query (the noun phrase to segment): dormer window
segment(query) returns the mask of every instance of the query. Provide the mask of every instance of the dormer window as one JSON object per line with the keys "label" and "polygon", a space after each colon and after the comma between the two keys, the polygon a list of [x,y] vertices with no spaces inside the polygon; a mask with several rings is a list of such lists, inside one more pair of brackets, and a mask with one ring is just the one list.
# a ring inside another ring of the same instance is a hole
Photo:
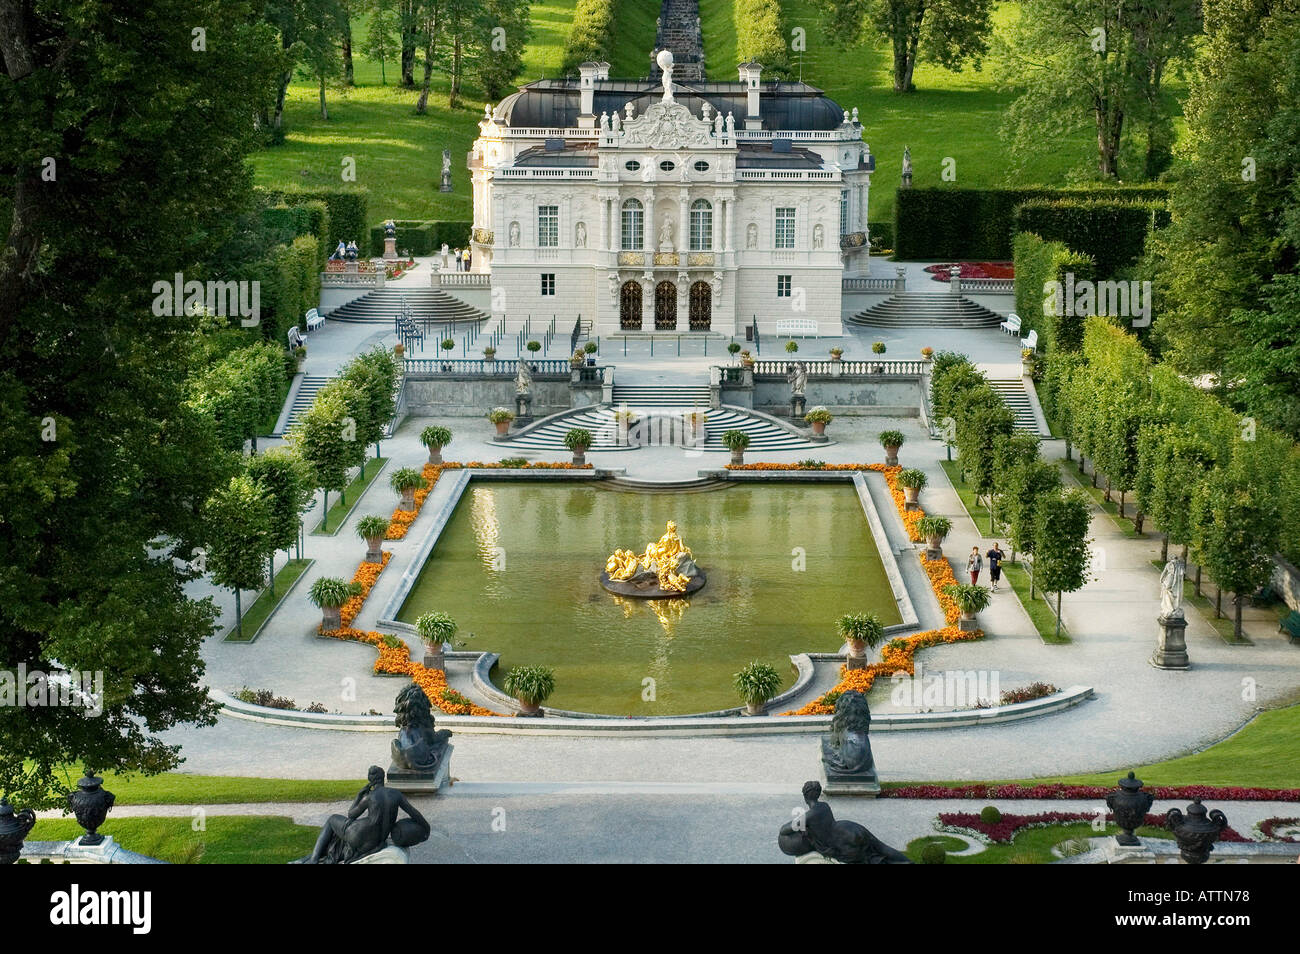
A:
{"label": "dormer window", "polygon": [[672,172],[675,168],[675,163],[670,160],[664,160],[659,163],[660,170],[666,173]]}
{"label": "dormer window", "polygon": [[640,170],[641,166],[640,162],[636,160],[630,160],[625,163],[625,169],[630,172],[634,173]]}
{"label": "dormer window", "polygon": [[693,168],[698,172],[703,173],[709,171],[710,166],[708,162],[701,160],[694,162]]}

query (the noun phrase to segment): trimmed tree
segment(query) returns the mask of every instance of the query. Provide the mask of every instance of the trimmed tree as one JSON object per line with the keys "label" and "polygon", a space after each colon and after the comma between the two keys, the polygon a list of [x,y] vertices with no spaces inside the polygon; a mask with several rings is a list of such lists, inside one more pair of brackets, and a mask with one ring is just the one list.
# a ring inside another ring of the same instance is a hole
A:
{"label": "trimmed tree", "polygon": [[1090,517],[1089,499],[1080,491],[1072,489],[1056,494],[1045,494],[1038,505],[1035,521],[1033,576],[1044,592],[1057,594],[1056,609],[1057,622],[1056,635],[1060,637],[1062,593],[1076,591],[1086,583],[1090,559],[1088,548]]}
{"label": "trimmed tree", "polygon": [[288,550],[299,543],[302,513],[309,507],[314,491],[311,470],[299,455],[282,448],[273,448],[258,456],[249,458],[246,465],[246,473],[260,485],[271,510],[270,540],[272,551],[268,559],[272,562],[270,577],[272,595],[274,595],[274,580],[273,563],[275,550]]}
{"label": "trimmed tree", "polygon": [[325,494],[322,527],[327,530],[329,505],[328,494],[332,489],[342,494],[347,484],[348,469],[354,462],[357,445],[355,438],[348,440],[348,435],[353,433],[347,420],[348,414],[341,394],[321,392],[288,437],[291,445],[310,470],[313,487],[320,487]]}
{"label": "trimmed tree", "polygon": [[1220,615],[1221,593],[1225,588],[1233,594],[1235,636],[1242,638],[1242,600],[1269,583],[1274,569],[1273,556],[1280,543],[1281,518],[1276,500],[1277,488],[1258,484],[1242,464],[1235,462],[1229,466],[1211,471],[1203,481],[1192,507],[1193,547],[1198,563],[1206,567],[1220,589],[1216,600],[1216,615]]}
{"label": "trimmed tree", "polygon": [[956,417],[956,439],[962,470],[975,493],[990,498],[990,533],[994,532],[992,497],[996,472],[994,452],[999,440],[1013,434],[1014,415],[998,395],[986,383],[964,393],[958,401]]}
{"label": "trimmed tree", "polygon": [[211,496],[203,508],[203,516],[208,528],[206,556],[206,564],[214,582],[234,590],[236,601],[236,632],[243,638],[240,590],[260,588],[266,580],[267,560],[275,548],[272,539],[274,517],[271,505],[262,487],[247,474],[232,477],[228,484]]}
{"label": "trimmed tree", "polygon": [[[1012,553],[1011,562],[1015,562],[1016,551],[1032,555],[1034,551],[1037,515],[1040,502],[1057,494],[1061,486],[1061,474],[1058,466],[1053,462],[1036,459],[1017,463],[1009,473],[999,475],[1002,480],[1002,515]],[[1035,591],[1035,581],[1031,573],[1031,600]]]}

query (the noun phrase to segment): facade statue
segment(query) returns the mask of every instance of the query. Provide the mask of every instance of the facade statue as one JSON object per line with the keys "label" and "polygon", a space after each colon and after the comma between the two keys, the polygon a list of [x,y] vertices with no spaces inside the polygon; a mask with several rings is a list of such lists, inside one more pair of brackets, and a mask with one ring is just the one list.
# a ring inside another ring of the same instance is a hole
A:
{"label": "facade statue", "polygon": [[785,824],[778,835],[778,844],[782,852],[788,855],[801,856],[816,852],[828,859],[847,864],[911,864],[910,860],[902,853],[884,844],[862,825],[851,821],[836,821],[830,806],[820,800],[822,789],[817,781],[808,781],[803,787],[803,796],[808,808],[801,817]]}
{"label": "facade statue", "polygon": [[660,252],[670,252],[674,251],[673,240],[673,225],[671,216],[665,214],[663,217],[658,240]]}
{"label": "facade statue", "polygon": [[716,136],[721,137],[724,133],[724,118],[720,111],[714,115],[713,124],[714,132]]}
{"label": "facade statue", "polygon": [[387,219],[384,223],[383,227],[386,238],[394,238],[397,232],[395,221],[391,219]]}
{"label": "facade statue", "polygon": [[792,397],[805,395],[807,383],[807,372],[804,363],[800,362],[792,362],[788,368],[787,380],[790,384]]}
{"label": "facade statue", "polygon": [[901,179],[903,188],[910,188],[913,176],[911,159],[910,154],[910,147],[905,147],[903,161]]}
{"label": "facade statue", "polygon": [[657,54],[656,61],[662,71],[663,101],[670,102],[674,101],[672,75],[674,64],[674,57],[670,49],[663,49]]}
{"label": "facade statue", "polygon": [[512,221],[509,228],[509,243],[511,247],[518,247],[520,243],[520,227],[518,221]]}
{"label": "facade statue", "polygon": [[611,128],[614,133],[620,132],[622,125],[622,121],[620,113],[618,111],[614,111],[611,118]]}
{"label": "facade statue", "polygon": [[814,227],[813,234],[813,249],[822,249],[824,245],[824,227],[821,223],[817,223]]}
{"label": "facade statue", "polygon": [[585,224],[581,221],[577,223],[575,231],[575,244],[577,248],[587,248],[587,230]]}
{"label": "facade statue", "polygon": [[[323,827],[311,855],[293,862],[299,864],[344,864],[353,863],[386,847],[389,842],[400,848],[407,848],[426,841],[430,834],[430,826],[423,816],[400,791],[385,786],[385,772],[377,766],[370,766],[367,785],[360,791],[346,814],[333,814]],[[409,817],[398,820],[398,810],[402,811]]]}
{"label": "facade statue", "polygon": [[746,239],[746,249],[757,249],[758,229],[756,224],[752,222],[747,226]]}
{"label": "facade statue", "polygon": [[521,358],[518,363],[518,369],[515,381],[516,395],[526,395],[531,394],[532,380],[531,369],[527,360]]}
{"label": "facade statue", "polygon": [[726,118],[725,126],[725,130],[728,136],[732,136],[734,134],[735,126],[735,122],[733,113],[729,111]]}
{"label": "facade statue", "polygon": [[346,244],[343,240],[340,240],[334,252],[331,257],[331,260],[345,260],[347,249]]}
{"label": "facade statue", "polygon": [[635,107],[634,102],[630,101],[625,104],[625,117],[628,122],[633,119],[635,115]]}
{"label": "facade statue", "polygon": [[420,686],[411,683],[398,694],[395,705],[395,724],[398,729],[398,737],[391,742],[392,771],[398,769],[414,772],[433,773],[439,768],[452,734],[450,730],[436,730],[432,707],[427,695]]}
{"label": "facade statue", "polygon": [[1180,619],[1185,617],[1182,605],[1186,568],[1181,558],[1175,557],[1168,561],[1161,574],[1160,580],[1161,592],[1161,619]]}
{"label": "facade statue", "polygon": [[829,736],[822,741],[822,761],[828,780],[839,778],[876,782],[877,778],[869,738],[869,731],[871,718],[868,701],[864,694],[854,689],[843,693],[836,702]]}

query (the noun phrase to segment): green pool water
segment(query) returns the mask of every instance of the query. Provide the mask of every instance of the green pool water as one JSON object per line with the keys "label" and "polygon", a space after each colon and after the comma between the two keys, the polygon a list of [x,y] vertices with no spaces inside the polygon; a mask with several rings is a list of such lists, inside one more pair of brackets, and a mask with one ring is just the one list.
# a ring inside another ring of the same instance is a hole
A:
{"label": "green pool water", "polygon": [[[459,638],[474,633],[464,648],[500,653],[493,678],[499,687],[507,668],[525,663],[554,667],[558,689],[546,704],[554,708],[618,715],[667,715],[707,711],[739,705],[732,683],[733,673],[752,659],[774,664],[788,689],[795,677],[789,654],[838,650],[834,621],[845,612],[871,611],[888,626],[901,618],[857,494],[851,484],[744,484],[707,492],[641,493],[607,489],[587,483],[473,481],[465,492],[398,616],[407,623],[435,609],[449,613],[460,624]],[[650,601],[618,598],[601,588],[598,578],[610,553],[618,547],[640,552],[664,533],[666,521],[673,520],[709,582],[686,600]]]}

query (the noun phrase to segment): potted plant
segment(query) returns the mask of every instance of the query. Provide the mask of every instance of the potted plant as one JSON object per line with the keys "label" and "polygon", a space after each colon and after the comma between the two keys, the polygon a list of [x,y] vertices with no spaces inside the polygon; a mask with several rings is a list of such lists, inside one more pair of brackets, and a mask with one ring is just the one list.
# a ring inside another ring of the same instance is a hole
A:
{"label": "potted plant", "polygon": [[734,675],[734,685],[741,698],[745,703],[744,715],[756,716],[761,715],[764,707],[779,691],[781,684],[781,677],[775,668],[768,664],[753,660]]}
{"label": "potted plant", "polygon": [[737,343],[733,341],[727,345],[727,352],[734,358],[741,350],[741,346]]}
{"label": "potted plant", "polygon": [[357,526],[357,533],[360,538],[366,540],[368,546],[364,561],[370,563],[382,563],[382,555],[381,545],[390,523],[388,518],[377,515],[368,515],[359,520]]}
{"label": "potted plant", "polygon": [[838,347],[834,347],[829,350],[832,361],[838,362],[842,361],[843,349]]}
{"label": "potted plant", "polygon": [[305,361],[307,354],[306,346],[300,345],[294,349],[294,355],[297,361],[297,366],[300,371],[302,366]]}
{"label": "potted plant", "polygon": [[1036,360],[1036,354],[1033,349],[1025,348],[1021,350],[1022,366],[1022,376],[1028,377],[1032,377],[1035,368]]}
{"label": "potted plant", "polygon": [[424,478],[419,472],[411,468],[400,468],[390,476],[390,487],[401,495],[399,508],[406,511],[413,511],[415,507],[414,497],[416,490],[424,486]]}
{"label": "potted plant", "polygon": [[321,577],[314,582],[309,592],[309,599],[322,610],[321,632],[334,632],[342,629],[341,608],[350,598],[361,595],[361,584],[330,577]]}
{"label": "potted plant", "polygon": [[821,405],[811,408],[804,416],[804,420],[811,425],[814,435],[820,436],[824,435],[826,425],[833,420],[833,416],[826,407]]}
{"label": "potted plant", "polygon": [[707,418],[707,413],[698,409],[694,409],[684,414],[683,421],[689,440],[693,442],[691,446],[702,447],[706,436],[705,425]]}
{"label": "potted plant", "polygon": [[884,627],[878,617],[871,613],[856,613],[842,615],[837,621],[837,633],[848,644],[849,650],[846,666],[849,670],[864,668],[866,664],[866,650],[870,648],[874,649],[884,638]]}
{"label": "potted plant", "polygon": [[503,689],[517,699],[521,707],[518,715],[522,717],[541,717],[545,714],[540,705],[555,691],[555,676],[553,668],[538,666],[516,666],[508,671],[503,681]]}
{"label": "potted plant", "polygon": [[440,426],[428,426],[421,431],[420,438],[421,442],[429,451],[429,463],[436,465],[442,464],[441,450],[452,441],[452,433],[450,429]]}
{"label": "potted plant", "polygon": [[489,346],[483,349],[484,360],[488,362],[494,362],[497,348]]}
{"label": "potted plant", "polygon": [[885,466],[898,466],[898,451],[905,442],[904,434],[897,430],[885,430],[879,434],[878,439],[886,454]]}
{"label": "potted plant", "polygon": [[502,437],[507,436],[510,424],[515,418],[515,414],[507,408],[503,407],[495,407],[487,415],[488,420],[496,426],[497,436]]}
{"label": "potted plant", "polygon": [[564,440],[565,446],[573,452],[573,466],[578,467],[585,466],[585,453],[592,443],[592,436],[589,430],[581,428],[572,428],[567,431]]}
{"label": "potted plant", "polygon": [[957,605],[960,611],[959,629],[965,631],[976,630],[975,620],[977,614],[987,608],[991,601],[991,592],[987,587],[968,583],[959,583],[946,586],[944,591]]}
{"label": "potted plant", "polygon": [[441,611],[420,615],[415,624],[417,631],[426,647],[424,664],[426,668],[441,670],[445,669],[444,645],[452,640],[457,629],[457,624],[451,616]]}
{"label": "potted plant", "polygon": [[393,347],[393,352],[396,357],[401,358],[404,356],[404,344],[401,342],[397,342]]}
{"label": "potted plant", "polygon": [[746,432],[732,429],[724,433],[722,440],[723,444],[731,451],[731,465],[743,465],[743,453],[752,440]]}
{"label": "potted plant", "polygon": [[588,366],[595,366],[596,362],[595,356],[598,351],[598,344],[593,340],[589,340],[583,345],[583,350],[588,357],[586,362]]}
{"label": "potted plant", "polygon": [[526,349],[531,353],[535,355],[541,350],[542,346],[540,342],[535,340],[531,340],[526,343]]}
{"label": "potted plant", "polygon": [[952,529],[952,524],[949,519],[941,516],[926,515],[917,522],[917,531],[927,542],[926,558],[934,560],[942,558],[941,544],[943,540]]}
{"label": "potted plant", "polygon": [[449,337],[441,341],[440,347],[450,355],[450,353],[455,347],[455,341]]}
{"label": "potted plant", "polygon": [[790,354],[798,352],[799,348],[798,344],[793,340],[789,340],[785,346],[785,351]]}
{"label": "potted plant", "polygon": [[920,490],[926,486],[928,479],[924,472],[913,468],[901,470],[897,477],[897,481],[903,489],[905,505],[904,510],[916,510],[919,506],[917,500]]}
{"label": "potted plant", "polygon": [[920,352],[924,361],[929,361],[932,359],[934,352],[933,348],[927,346],[922,348]]}
{"label": "potted plant", "polygon": [[571,368],[574,369],[582,368],[586,362],[586,353],[581,349],[575,349],[570,359]]}
{"label": "potted plant", "polygon": [[755,361],[750,351],[742,349],[739,353],[742,365],[746,367],[754,367]]}
{"label": "potted plant", "polygon": [[[871,349],[874,355],[882,355],[886,353],[886,344],[881,341],[877,341],[872,344]],[[872,371],[875,373],[883,373],[885,365],[878,363],[872,365]]]}

